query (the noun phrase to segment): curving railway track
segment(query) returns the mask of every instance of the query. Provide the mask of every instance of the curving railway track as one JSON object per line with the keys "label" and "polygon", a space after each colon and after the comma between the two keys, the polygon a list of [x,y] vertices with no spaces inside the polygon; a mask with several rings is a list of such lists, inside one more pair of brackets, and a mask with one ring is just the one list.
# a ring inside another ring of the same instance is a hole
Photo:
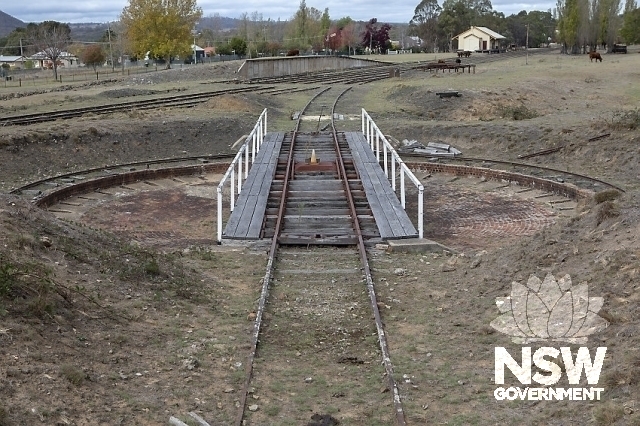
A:
{"label": "curving railway track", "polygon": [[[504,160],[475,157],[442,157],[435,159],[431,156],[416,154],[404,154],[403,157],[407,159],[407,163],[413,163],[412,160],[416,160],[424,163],[428,162],[442,164],[462,164],[465,166],[476,169],[497,169],[516,174],[520,174],[543,179],[553,182],[563,184],[570,184],[576,187],[590,191],[596,192],[603,189],[614,189],[622,192],[626,192],[622,187],[600,179],[577,173],[550,167],[530,164],[508,160]],[[420,164],[416,161],[414,167]]]}

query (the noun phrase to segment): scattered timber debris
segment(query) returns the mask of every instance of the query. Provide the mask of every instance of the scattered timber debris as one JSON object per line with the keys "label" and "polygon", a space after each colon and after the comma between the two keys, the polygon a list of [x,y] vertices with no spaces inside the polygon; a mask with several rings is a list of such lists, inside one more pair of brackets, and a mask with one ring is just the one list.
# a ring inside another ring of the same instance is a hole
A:
{"label": "scattered timber debris", "polygon": [[460,156],[462,152],[448,144],[439,142],[429,142],[426,146],[414,140],[410,141],[404,139],[402,142],[403,146],[396,150],[400,153],[409,154],[419,154],[440,157],[451,157]]}

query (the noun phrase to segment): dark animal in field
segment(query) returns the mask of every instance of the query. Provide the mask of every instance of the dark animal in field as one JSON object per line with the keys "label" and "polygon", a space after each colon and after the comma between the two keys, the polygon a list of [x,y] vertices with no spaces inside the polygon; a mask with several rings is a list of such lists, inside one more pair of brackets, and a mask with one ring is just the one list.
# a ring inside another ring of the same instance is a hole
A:
{"label": "dark animal in field", "polygon": [[289,50],[286,55],[287,56],[298,56],[299,54],[299,50],[297,49],[293,49],[295,50]]}
{"label": "dark animal in field", "polygon": [[600,54],[601,53],[595,52],[589,52],[590,63],[591,62],[592,62],[595,58],[597,63],[599,61],[602,62],[602,58]]}
{"label": "dark animal in field", "polygon": [[465,51],[464,54],[464,56],[468,58],[469,57],[470,57],[472,52],[468,51]]}
{"label": "dark animal in field", "polygon": [[459,58],[457,58],[455,62],[458,64],[462,63],[461,62],[461,59]]}
{"label": "dark animal in field", "polygon": [[463,56],[464,52],[461,51],[457,52],[458,59],[459,58],[461,58]]}

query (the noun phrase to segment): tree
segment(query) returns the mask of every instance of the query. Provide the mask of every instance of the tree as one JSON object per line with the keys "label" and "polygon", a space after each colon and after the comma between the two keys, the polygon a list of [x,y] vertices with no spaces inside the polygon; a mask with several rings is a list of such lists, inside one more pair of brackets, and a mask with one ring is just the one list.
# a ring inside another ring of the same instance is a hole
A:
{"label": "tree", "polygon": [[94,71],[96,71],[96,67],[103,64],[105,62],[106,56],[105,52],[99,44],[93,44],[86,47],[83,51],[81,55],[81,60],[87,65],[92,67]]}
{"label": "tree", "polygon": [[30,23],[27,27],[27,34],[37,53],[41,54],[44,59],[48,60],[52,63],[52,67],[55,79],[57,80],[58,76],[57,70],[60,63],[60,57],[66,50],[71,41],[71,31],[68,24],[64,24],[54,21],[46,21],[39,24]]}
{"label": "tree", "polygon": [[325,38],[330,24],[330,20],[328,14],[328,9],[324,13],[312,7],[308,7],[305,0],[301,0],[299,8],[291,19],[287,27],[287,37],[285,45],[288,50],[297,49],[301,51],[307,50],[310,48],[316,51],[322,50],[325,46]]}
{"label": "tree", "polygon": [[362,45],[368,47],[372,51],[376,51],[383,53],[391,46],[389,32],[392,27],[388,24],[383,24],[379,27],[377,27],[377,18],[371,18],[365,26],[365,30],[362,34]]}
{"label": "tree", "polygon": [[133,54],[138,57],[144,57],[148,51],[150,56],[165,59],[168,69],[173,56],[187,56],[191,54],[192,34],[191,32],[202,15],[202,9],[197,6],[196,0],[129,0],[129,5],[122,10],[121,20]]}
{"label": "tree", "polygon": [[433,50],[433,48],[437,47],[438,31],[438,19],[442,9],[436,0],[422,0],[419,5],[415,8],[414,16],[410,22],[410,26],[412,27],[412,32],[419,37],[425,42],[427,51]]}
{"label": "tree", "polygon": [[244,56],[246,52],[247,48],[247,44],[246,40],[240,37],[233,37],[229,42],[229,46],[231,47],[232,51],[235,51],[235,54],[239,56]]}
{"label": "tree", "polygon": [[557,6],[558,20],[558,40],[563,43],[563,51],[567,53],[567,47],[571,47],[573,53],[578,53],[578,31],[579,19],[578,0],[558,0]]}
{"label": "tree", "polygon": [[635,44],[640,43],[640,8],[636,8],[632,9],[626,10],[623,16],[623,25],[620,31],[620,35],[627,44]]}
{"label": "tree", "polygon": [[15,56],[19,55],[24,54],[24,47],[21,53],[21,43],[25,43],[28,39],[26,28],[20,27],[13,30],[7,37],[3,37],[0,45],[4,46],[0,54],[4,55]]}

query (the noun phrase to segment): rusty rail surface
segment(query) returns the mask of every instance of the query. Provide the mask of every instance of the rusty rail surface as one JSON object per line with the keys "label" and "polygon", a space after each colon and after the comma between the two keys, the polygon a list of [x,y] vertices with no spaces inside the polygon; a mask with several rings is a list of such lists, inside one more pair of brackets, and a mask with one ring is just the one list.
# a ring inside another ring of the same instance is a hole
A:
{"label": "rusty rail surface", "polygon": [[[336,148],[339,171],[343,178],[344,187],[352,217],[353,225],[358,241],[358,249],[367,285],[367,289],[375,319],[378,338],[386,373],[389,389],[392,393],[396,420],[396,425],[406,425],[404,412],[397,384],[393,376],[393,367],[390,357],[385,332],[377,302],[373,280],[364,242],[358,219],[353,196],[350,187],[339,145],[334,121],[332,118],[332,131]],[[334,116],[337,99],[332,107],[331,116]]]}

